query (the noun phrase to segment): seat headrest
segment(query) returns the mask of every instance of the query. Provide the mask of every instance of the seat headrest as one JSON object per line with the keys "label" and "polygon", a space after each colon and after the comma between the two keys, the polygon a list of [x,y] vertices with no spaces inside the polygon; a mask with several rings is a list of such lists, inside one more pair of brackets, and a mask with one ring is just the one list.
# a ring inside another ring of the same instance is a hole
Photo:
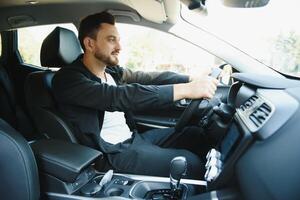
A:
{"label": "seat headrest", "polygon": [[80,44],[75,34],[75,33],[70,30],[60,27],[56,27],[44,40],[42,44],[40,55],[41,65],[47,67],[55,67],[55,68],[64,66],[69,64],[77,58],[82,52]]}

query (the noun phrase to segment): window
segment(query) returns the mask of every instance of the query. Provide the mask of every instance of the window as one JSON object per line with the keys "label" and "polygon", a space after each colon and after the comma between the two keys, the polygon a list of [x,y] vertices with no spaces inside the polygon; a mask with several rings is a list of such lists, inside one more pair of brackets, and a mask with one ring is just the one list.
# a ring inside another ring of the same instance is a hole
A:
{"label": "window", "polygon": [[1,33],[0,35],[0,58],[2,54],[2,42]]}
{"label": "window", "polygon": [[75,26],[72,24],[55,24],[51,25],[47,25],[30,27],[18,29],[18,49],[24,63],[30,64],[38,66],[41,66],[40,61],[40,54],[41,46],[43,41],[51,32],[52,31],[58,26],[72,30],[75,34],[77,34],[77,30]]}
{"label": "window", "polygon": [[299,9],[300,5],[300,1],[290,0],[281,1],[279,0],[272,0],[264,7],[247,9],[241,8],[234,8],[225,6],[219,1],[205,1],[207,2],[206,6],[209,14],[204,16],[199,14],[199,12],[191,12],[186,6],[182,6],[182,15],[184,19],[220,37],[224,39],[261,62],[283,73],[300,77],[300,31],[299,20],[300,14]]}
{"label": "window", "polygon": [[195,73],[205,67],[212,67],[220,65],[222,61],[213,55],[191,44],[172,35],[146,27],[123,24],[117,24],[121,39],[122,50],[120,54],[120,65],[134,70],[151,71],[173,71],[178,73],[189,74]]}

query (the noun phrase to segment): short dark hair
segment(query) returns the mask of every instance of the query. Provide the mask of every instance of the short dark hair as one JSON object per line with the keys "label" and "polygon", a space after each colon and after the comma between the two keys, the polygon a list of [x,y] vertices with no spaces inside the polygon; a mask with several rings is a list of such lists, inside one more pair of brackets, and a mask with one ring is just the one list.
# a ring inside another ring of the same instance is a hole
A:
{"label": "short dark hair", "polygon": [[113,25],[115,24],[115,20],[114,16],[109,13],[105,11],[102,12],[91,15],[90,15],[81,20],[80,24],[78,37],[81,45],[84,51],[85,51],[85,49],[83,41],[85,37],[90,37],[94,39],[96,38],[96,35],[101,24],[103,23],[107,23]]}

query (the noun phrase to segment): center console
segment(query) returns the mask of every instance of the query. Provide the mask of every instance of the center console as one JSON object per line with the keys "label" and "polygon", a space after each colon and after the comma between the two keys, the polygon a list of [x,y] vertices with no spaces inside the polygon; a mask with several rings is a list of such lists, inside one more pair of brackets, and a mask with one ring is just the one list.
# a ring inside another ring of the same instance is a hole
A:
{"label": "center console", "polygon": [[170,164],[170,177],[158,177],[139,175],[112,173],[112,171],[104,172],[100,172],[95,169],[94,163],[102,159],[102,153],[96,150],[76,144],[55,140],[40,140],[30,144],[33,150],[39,167],[41,190],[45,195],[45,199],[53,200],[106,199],[194,199],[206,199],[207,194],[209,196],[211,192],[207,192],[207,181],[184,179],[182,177],[186,170],[186,162],[184,157],[175,157]]}

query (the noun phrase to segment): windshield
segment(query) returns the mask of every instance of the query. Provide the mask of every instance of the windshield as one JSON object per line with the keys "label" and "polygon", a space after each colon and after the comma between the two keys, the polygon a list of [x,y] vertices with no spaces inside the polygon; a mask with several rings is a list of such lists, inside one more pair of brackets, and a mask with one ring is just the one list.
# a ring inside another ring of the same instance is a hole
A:
{"label": "windshield", "polygon": [[226,7],[221,4],[221,1],[212,0],[210,1],[206,1],[207,11],[207,16],[198,12],[192,12],[183,5],[182,10],[182,16],[185,20],[214,34],[230,43],[266,65],[280,72],[291,75],[300,77],[300,26],[299,24],[300,14],[299,10],[300,6],[300,1],[296,0],[271,0],[267,6],[260,8],[234,8]]}

